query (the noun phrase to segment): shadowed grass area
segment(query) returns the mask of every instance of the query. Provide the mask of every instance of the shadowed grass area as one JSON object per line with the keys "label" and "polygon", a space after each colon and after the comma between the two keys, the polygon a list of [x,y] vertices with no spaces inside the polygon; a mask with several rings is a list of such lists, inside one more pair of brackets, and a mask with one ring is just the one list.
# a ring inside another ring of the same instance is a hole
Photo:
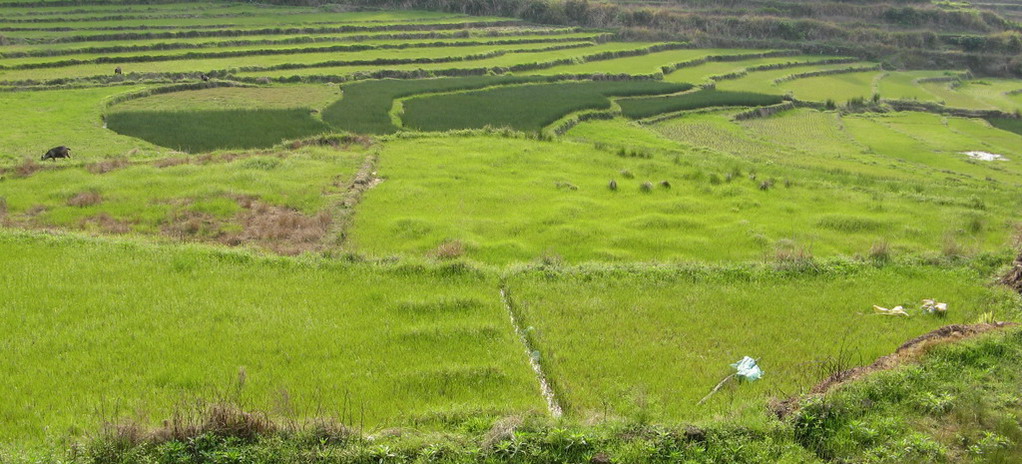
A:
{"label": "shadowed grass area", "polygon": [[287,139],[305,137],[329,131],[330,127],[310,114],[310,109],[260,109],[205,111],[146,111],[112,112],[106,115],[108,127],[116,132],[145,140],[154,144],[192,153],[222,149],[229,149],[269,147]]}
{"label": "shadowed grass area", "polygon": [[567,114],[578,110],[608,108],[611,104],[607,97],[674,93],[692,88],[690,84],[671,84],[658,81],[592,81],[518,86],[454,94],[415,98],[405,101],[404,123],[406,127],[429,131],[490,127],[508,127],[525,131],[538,131]]}
{"label": "shadowed grass area", "polygon": [[1018,119],[998,118],[992,118],[988,120],[991,125],[1000,129],[1012,132],[1017,134],[1022,135],[1022,120]]}
{"label": "shadowed grass area", "polygon": [[665,113],[711,107],[746,106],[764,106],[780,103],[784,100],[780,96],[746,92],[721,91],[713,90],[702,90],[694,92],[678,95],[662,97],[622,99],[618,101],[624,115],[633,119],[637,119]]}

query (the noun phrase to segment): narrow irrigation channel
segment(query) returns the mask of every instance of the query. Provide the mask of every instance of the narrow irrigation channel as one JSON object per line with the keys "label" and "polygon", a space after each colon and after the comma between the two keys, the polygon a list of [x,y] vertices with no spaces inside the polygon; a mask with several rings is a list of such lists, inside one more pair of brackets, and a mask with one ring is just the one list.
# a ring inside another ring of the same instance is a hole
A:
{"label": "narrow irrigation channel", "polygon": [[530,365],[537,377],[542,395],[546,401],[549,412],[554,418],[558,418],[563,415],[563,411],[556,397],[555,393],[551,387],[543,370],[537,353],[526,335],[525,329],[520,324],[520,319],[516,314],[514,308],[507,293],[506,287],[501,286],[500,291],[501,299],[508,313],[513,328],[523,345],[525,349]]}

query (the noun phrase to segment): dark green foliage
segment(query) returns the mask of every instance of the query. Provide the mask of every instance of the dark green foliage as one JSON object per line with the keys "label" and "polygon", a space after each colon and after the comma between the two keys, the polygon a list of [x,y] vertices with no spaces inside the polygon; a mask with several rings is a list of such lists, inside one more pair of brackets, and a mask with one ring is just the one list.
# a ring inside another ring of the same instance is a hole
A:
{"label": "dark green foliage", "polygon": [[1022,119],[1014,118],[991,118],[987,120],[995,127],[1022,135]]}
{"label": "dark green foliage", "polygon": [[639,81],[594,81],[514,86],[464,93],[412,99],[405,103],[404,123],[407,127],[430,131],[442,131],[456,129],[491,127],[508,127],[525,131],[537,131],[572,112],[588,109],[604,109],[610,107],[609,96],[625,96],[659,94],[679,92],[692,87],[687,84],[669,84],[664,82],[643,80]]}
{"label": "dark green foliage", "polygon": [[738,106],[764,106],[778,104],[784,100],[781,96],[744,92],[709,90],[700,90],[692,93],[662,97],[627,99],[618,102],[622,109],[624,115],[633,119],[637,119],[665,113],[711,107]]}
{"label": "dark green foliage", "polygon": [[517,76],[471,76],[458,78],[442,79],[401,80],[392,79],[358,82],[343,86],[344,95],[342,99],[327,107],[323,112],[323,120],[337,128],[357,133],[380,134],[393,133],[399,129],[392,123],[389,113],[395,99],[423,93],[475,89],[490,86],[542,81],[550,78]]}
{"label": "dark green foliage", "polygon": [[229,148],[256,148],[273,146],[285,139],[305,137],[331,130],[326,124],[313,118],[308,109],[291,109],[229,110],[188,112],[184,111],[116,112],[107,115],[106,120],[109,128],[117,132],[142,139],[155,144],[187,152],[198,152]]}

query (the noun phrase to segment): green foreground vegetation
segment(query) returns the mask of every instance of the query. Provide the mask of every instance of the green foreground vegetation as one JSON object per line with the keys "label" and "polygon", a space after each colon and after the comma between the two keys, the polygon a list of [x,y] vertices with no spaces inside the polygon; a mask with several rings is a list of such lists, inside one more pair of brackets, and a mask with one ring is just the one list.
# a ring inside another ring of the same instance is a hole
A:
{"label": "green foreground vegetation", "polygon": [[1022,334],[1015,328],[1006,332],[929,350],[921,361],[870,376],[862,381],[807,400],[797,412],[765,423],[744,425],[715,421],[696,426],[672,427],[650,424],[641,413],[628,417],[605,416],[586,423],[554,421],[539,415],[517,415],[495,420],[476,420],[443,435],[420,431],[395,434],[366,435],[363,431],[327,421],[304,427],[269,424],[229,406],[201,412],[193,435],[153,441],[138,441],[144,434],[130,434],[125,427],[98,436],[66,460],[74,463],[113,462],[259,462],[610,462],[651,463],[685,462],[796,463],[837,462],[1016,462],[1022,455],[1022,430],[1016,416],[1019,399],[1016,387],[1022,376],[1015,359],[1022,354]]}
{"label": "green foreground vegetation", "polygon": [[[1022,456],[1017,327],[934,348],[921,358],[820,395],[812,388],[827,377],[891,353],[908,340],[948,325],[1022,320],[1022,296],[999,282],[1022,249],[1022,80],[975,76],[953,59],[954,69],[894,69],[891,60],[864,56],[849,45],[812,55],[789,40],[700,49],[684,37],[636,30],[587,29],[552,20],[537,25],[502,13],[268,6],[228,3],[54,5],[0,4],[0,320],[0,462],[1016,462]],[[719,383],[742,356],[754,357],[766,373],[761,380]],[[919,305],[930,297],[948,305],[947,315],[926,314]],[[53,146],[70,146],[70,159],[39,160]],[[873,306],[905,308],[909,317],[878,315]],[[873,15],[851,4],[844,14]],[[982,16],[987,32],[1003,25]],[[953,14],[943,20],[973,31]]]}

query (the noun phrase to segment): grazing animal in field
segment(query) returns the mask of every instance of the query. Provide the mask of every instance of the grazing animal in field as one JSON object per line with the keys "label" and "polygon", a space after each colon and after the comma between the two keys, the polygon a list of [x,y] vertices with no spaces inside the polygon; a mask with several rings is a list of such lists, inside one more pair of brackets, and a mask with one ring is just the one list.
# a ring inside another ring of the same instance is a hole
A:
{"label": "grazing animal in field", "polygon": [[41,158],[42,161],[48,160],[55,160],[59,158],[70,158],[70,149],[65,146],[59,146],[51,149],[45,154]]}
{"label": "grazing animal in field", "polygon": [[114,73],[115,75],[119,75],[123,74],[122,69],[122,68],[118,66],[118,67],[115,68]]}
{"label": "grazing animal in field", "polygon": [[609,184],[608,187],[610,190],[615,191],[618,189],[618,185],[616,181],[617,180],[612,179]]}
{"label": "grazing animal in field", "polygon": [[205,82],[210,80],[210,77],[204,73],[203,72],[200,76],[201,80]]}

